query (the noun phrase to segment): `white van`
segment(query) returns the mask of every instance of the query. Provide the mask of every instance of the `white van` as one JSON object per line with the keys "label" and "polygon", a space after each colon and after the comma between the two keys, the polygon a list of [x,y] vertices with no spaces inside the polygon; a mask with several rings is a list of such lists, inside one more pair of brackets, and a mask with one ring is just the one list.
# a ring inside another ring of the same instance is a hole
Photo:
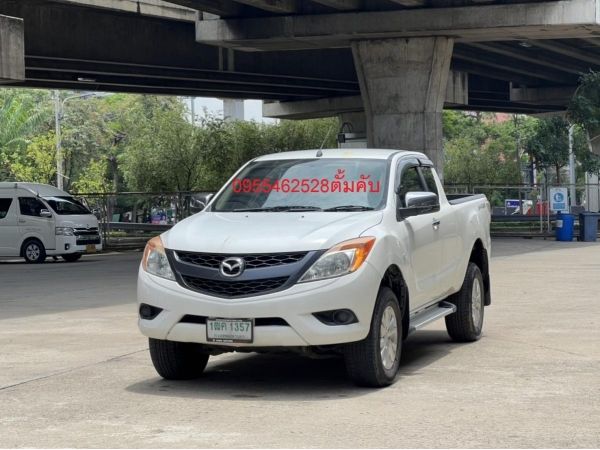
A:
{"label": "white van", "polygon": [[8,257],[23,256],[28,263],[42,263],[47,256],[60,256],[68,262],[77,261],[83,253],[92,253],[102,250],[102,243],[99,231],[97,218],[82,204],[66,192],[49,185],[33,183],[9,182],[0,182],[0,257]]}

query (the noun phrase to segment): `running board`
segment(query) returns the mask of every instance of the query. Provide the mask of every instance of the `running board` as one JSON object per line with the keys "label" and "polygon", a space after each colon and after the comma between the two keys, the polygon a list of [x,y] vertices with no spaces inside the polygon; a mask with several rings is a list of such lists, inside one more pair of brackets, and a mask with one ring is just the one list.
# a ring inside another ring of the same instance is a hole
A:
{"label": "running board", "polygon": [[418,313],[413,317],[411,318],[408,333],[409,334],[419,329],[436,320],[456,312],[456,307],[454,304],[444,301],[443,301],[438,304],[428,308]]}

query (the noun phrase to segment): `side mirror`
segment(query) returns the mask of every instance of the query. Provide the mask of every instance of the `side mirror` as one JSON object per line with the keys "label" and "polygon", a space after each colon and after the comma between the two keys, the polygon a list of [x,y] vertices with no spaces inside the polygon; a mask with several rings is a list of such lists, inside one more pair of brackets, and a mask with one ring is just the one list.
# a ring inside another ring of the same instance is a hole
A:
{"label": "side mirror", "polygon": [[48,218],[52,218],[53,216],[51,212],[47,209],[41,209],[39,215],[41,217]]}
{"label": "side mirror", "polygon": [[437,194],[430,192],[422,192],[419,191],[415,192],[408,192],[405,196],[405,202],[406,207],[398,207],[397,214],[398,218],[405,218],[417,215],[438,211],[439,209],[439,199]]}

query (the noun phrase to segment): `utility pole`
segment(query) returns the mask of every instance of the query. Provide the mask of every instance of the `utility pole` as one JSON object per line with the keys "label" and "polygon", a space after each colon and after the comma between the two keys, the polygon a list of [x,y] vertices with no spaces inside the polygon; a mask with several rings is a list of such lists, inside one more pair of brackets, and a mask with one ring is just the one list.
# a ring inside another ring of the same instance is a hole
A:
{"label": "utility pole", "polygon": [[56,146],[56,164],[57,188],[63,191],[64,183],[64,178],[68,178],[64,174],[64,156],[62,151],[61,124],[65,103],[70,100],[80,98],[86,98],[95,96],[95,93],[87,93],[75,95],[65,98],[61,103],[59,90],[54,90],[55,110],[55,124]]}
{"label": "utility pole", "polygon": [[61,138],[61,120],[62,116],[60,96],[59,91],[55,89],[54,93],[55,107],[55,124],[56,146],[56,185],[58,189],[63,190],[63,157],[61,145],[62,145]]}
{"label": "utility pole", "polygon": [[575,163],[575,158],[573,149],[574,143],[574,126],[570,125],[568,130],[569,148],[569,186],[570,206],[576,206],[576,186]]}

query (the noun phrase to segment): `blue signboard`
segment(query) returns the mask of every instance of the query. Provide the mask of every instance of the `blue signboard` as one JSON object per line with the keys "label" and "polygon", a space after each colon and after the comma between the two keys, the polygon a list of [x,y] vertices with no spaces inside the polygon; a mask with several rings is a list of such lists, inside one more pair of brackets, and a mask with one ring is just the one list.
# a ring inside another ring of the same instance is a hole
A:
{"label": "blue signboard", "polygon": [[567,188],[562,188],[550,188],[550,203],[551,201],[550,209],[555,212],[569,212],[568,199],[568,195]]}

